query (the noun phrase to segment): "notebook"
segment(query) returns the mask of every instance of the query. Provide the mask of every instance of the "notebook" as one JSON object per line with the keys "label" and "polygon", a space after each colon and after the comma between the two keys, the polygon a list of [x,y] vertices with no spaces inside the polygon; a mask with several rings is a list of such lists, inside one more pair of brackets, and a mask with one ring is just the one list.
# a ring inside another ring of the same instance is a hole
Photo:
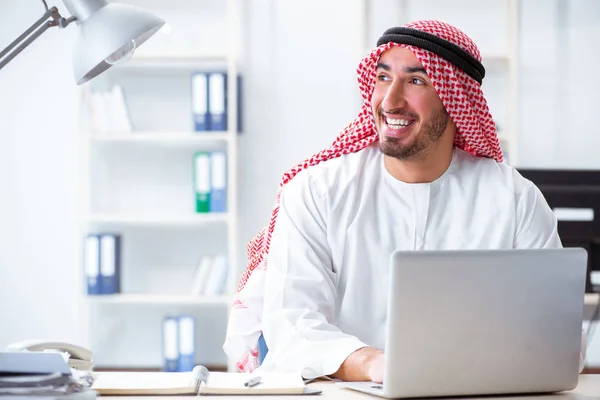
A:
{"label": "notebook", "polygon": [[241,394],[245,395],[260,394],[315,394],[311,391],[305,391],[305,384],[300,374],[290,373],[275,373],[261,374],[260,383],[254,386],[248,387],[243,384],[256,375],[249,373],[238,373],[212,372],[208,373],[206,378],[198,379],[193,372],[99,372],[91,388],[102,395],[175,395],[196,394],[200,395],[207,394]]}

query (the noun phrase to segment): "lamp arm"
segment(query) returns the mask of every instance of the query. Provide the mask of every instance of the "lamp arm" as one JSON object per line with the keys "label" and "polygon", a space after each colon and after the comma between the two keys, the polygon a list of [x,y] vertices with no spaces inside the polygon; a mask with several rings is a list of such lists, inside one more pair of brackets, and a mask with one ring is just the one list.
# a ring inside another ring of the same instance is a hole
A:
{"label": "lamp arm", "polygon": [[73,17],[67,19],[63,18],[56,7],[51,8],[46,10],[43,16],[31,25],[27,30],[0,52],[0,69],[1,69],[49,28],[56,26],[63,28],[77,19]]}

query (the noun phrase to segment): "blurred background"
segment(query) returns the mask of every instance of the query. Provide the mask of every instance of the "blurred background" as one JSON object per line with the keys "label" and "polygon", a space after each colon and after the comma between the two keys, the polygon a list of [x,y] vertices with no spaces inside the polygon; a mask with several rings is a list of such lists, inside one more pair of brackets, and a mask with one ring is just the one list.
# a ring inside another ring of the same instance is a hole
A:
{"label": "blurred background", "polygon": [[[523,170],[594,171],[600,169],[600,136],[597,132],[600,78],[596,70],[600,59],[600,3],[596,0],[219,0],[130,0],[121,2],[149,10],[167,21],[161,30],[138,49],[130,61],[114,67],[92,81],[78,87],[73,77],[72,48],[76,28],[50,29],[0,72],[0,348],[24,339],[43,338],[79,344],[92,349],[97,368],[162,369],[173,350],[170,329],[186,316],[184,350],[197,362],[220,370],[230,367],[221,347],[225,336],[228,305],[246,262],[245,244],[268,222],[281,176],[288,169],[329,144],[358,113],[361,104],[355,69],[385,29],[418,19],[440,19],[455,25],[472,37],[480,48],[487,74],[482,85],[496,123],[507,162]],[[1,0],[0,49],[8,44],[44,13],[42,2]],[[589,368],[600,367],[600,343],[592,337],[587,362]],[[591,288],[586,296],[586,319],[593,318],[597,299]],[[594,243],[595,233],[585,234],[583,243]],[[61,1],[53,4],[68,16]]]}

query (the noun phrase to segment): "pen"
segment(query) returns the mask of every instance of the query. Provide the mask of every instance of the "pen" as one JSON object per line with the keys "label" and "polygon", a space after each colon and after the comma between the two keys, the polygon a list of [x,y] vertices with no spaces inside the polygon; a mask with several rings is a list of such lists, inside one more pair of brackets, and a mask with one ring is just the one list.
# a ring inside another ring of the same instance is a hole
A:
{"label": "pen", "polygon": [[250,379],[246,382],[244,384],[245,387],[252,387],[257,385],[261,382],[261,378],[260,376],[256,376]]}

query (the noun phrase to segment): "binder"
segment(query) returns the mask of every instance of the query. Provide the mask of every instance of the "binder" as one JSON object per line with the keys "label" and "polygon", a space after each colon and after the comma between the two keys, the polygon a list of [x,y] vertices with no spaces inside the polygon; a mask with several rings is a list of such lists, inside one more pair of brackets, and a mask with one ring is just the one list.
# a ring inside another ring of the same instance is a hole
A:
{"label": "binder", "polygon": [[101,293],[100,268],[100,239],[98,235],[90,234],[85,238],[85,256],[84,267],[87,286],[87,295],[97,295]]}
{"label": "binder", "polygon": [[197,214],[198,213],[206,213],[210,211],[210,194],[211,190],[210,177],[210,153],[206,152],[197,152],[194,156],[193,170],[194,180],[195,204]]}
{"label": "binder", "polygon": [[191,294],[197,296],[202,295],[205,291],[206,286],[211,272],[213,263],[214,261],[213,257],[209,255],[206,255],[201,257],[198,265],[196,271],[193,281],[191,289]]}
{"label": "binder", "polygon": [[100,236],[100,252],[101,250],[100,263],[101,291],[102,294],[114,294],[119,292],[119,283],[118,276],[120,268],[119,267],[119,235],[104,234]]}
{"label": "binder", "polygon": [[211,72],[208,77],[208,96],[209,100],[208,104],[209,120],[209,126],[211,131],[227,131],[227,74],[224,72]]}
{"label": "binder", "polygon": [[204,72],[196,72],[192,74],[192,109],[194,129],[196,131],[205,131],[209,130],[208,111],[209,92],[208,83],[208,74]]}
{"label": "binder", "polygon": [[177,372],[187,372],[192,371],[195,365],[195,322],[193,316],[180,316],[178,319],[178,345],[179,349],[178,364]]}
{"label": "binder", "polygon": [[209,296],[216,296],[221,295],[224,293],[228,271],[227,259],[225,255],[220,254],[215,257],[210,273],[208,280],[204,289],[204,295]]}
{"label": "binder", "polygon": [[210,205],[209,212],[226,212],[226,195],[227,191],[226,178],[227,167],[226,162],[226,155],[224,151],[213,151],[210,155],[210,189]]}
{"label": "binder", "polygon": [[168,315],[163,318],[162,347],[164,364],[163,368],[165,372],[177,372],[178,366],[178,357],[179,353],[178,344],[178,322],[177,317]]}

